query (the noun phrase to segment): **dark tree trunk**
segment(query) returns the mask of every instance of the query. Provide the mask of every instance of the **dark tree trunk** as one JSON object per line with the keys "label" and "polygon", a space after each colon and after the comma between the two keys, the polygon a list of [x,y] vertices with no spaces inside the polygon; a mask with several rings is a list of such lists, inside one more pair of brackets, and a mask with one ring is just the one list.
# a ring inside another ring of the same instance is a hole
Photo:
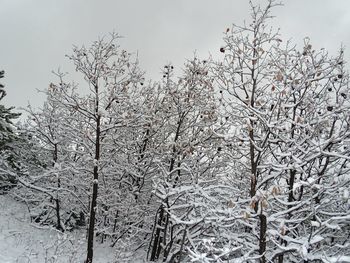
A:
{"label": "dark tree trunk", "polygon": [[163,204],[160,208],[159,214],[157,222],[156,222],[154,239],[152,249],[150,260],[151,261],[155,261],[159,258],[162,240],[162,223],[164,219],[164,209]]}
{"label": "dark tree trunk", "polygon": [[279,255],[278,258],[278,263],[283,263],[284,262],[284,258],[283,254],[281,255]]}
{"label": "dark tree trunk", "polygon": [[97,117],[96,122],[96,127],[95,150],[95,156],[93,172],[93,176],[94,180],[93,181],[92,196],[90,208],[90,213],[89,224],[88,235],[87,254],[87,258],[85,262],[86,263],[92,263],[93,257],[93,249],[95,220],[96,214],[97,203],[98,189],[98,181],[99,175],[98,166],[98,162],[100,158],[100,131],[101,127],[100,126],[101,118],[98,114],[97,109],[98,111],[98,99],[96,102],[96,113]]}
{"label": "dark tree trunk", "polygon": [[259,243],[259,253],[261,256],[260,261],[261,263],[265,263],[266,261],[265,253],[266,249],[266,238],[267,224],[267,220],[265,215],[264,214],[260,214],[259,216],[260,222],[260,226]]}
{"label": "dark tree trunk", "polygon": [[[63,228],[60,216],[60,205],[59,190],[61,186],[61,184],[59,174],[57,174],[57,189],[55,201],[56,208],[55,206],[56,214],[57,223],[56,225],[56,229],[60,231],[64,231],[64,228]],[[56,144],[54,144],[53,161],[53,165],[54,167],[58,160],[58,145]]]}
{"label": "dark tree trunk", "polygon": [[252,141],[254,141],[254,134],[252,129],[249,133],[250,141],[251,139],[250,146],[250,153],[251,171],[251,177],[250,184],[251,182],[250,189],[250,197],[254,197],[256,193],[257,177],[257,164],[255,160],[255,149],[253,144]]}
{"label": "dark tree trunk", "polygon": [[[289,189],[288,199],[288,203],[290,203],[294,201],[294,197],[293,192],[294,184],[295,180],[296,170],[292,170],[290,173],[289,183],[289,187],[288,191]],[[289,209],[293,206],[289,204],[288,206],[288,210]],[[290,215],[291,217],[291,214]]]}
{"label": "dark tree trunk", "polygon": [[[60,201],[58,195],[55,200],[56,206],[56,211],[57,223],[57,227],[56,225],[57,230],[62,231],[64,231],[64,227],[63,229],[60,216]],[[60,181],[58,178],[58,187],[60,187]]]}

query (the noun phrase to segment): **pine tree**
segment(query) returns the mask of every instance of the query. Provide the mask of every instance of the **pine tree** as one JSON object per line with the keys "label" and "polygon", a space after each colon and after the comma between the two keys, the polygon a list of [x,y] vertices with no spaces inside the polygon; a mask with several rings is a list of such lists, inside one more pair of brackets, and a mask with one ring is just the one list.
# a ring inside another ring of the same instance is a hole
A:
{"label": "pine tree", "polygon": [[[4,186],[7,187],[10,181],[11,184],[15,183],[14,178],[10,177],[8,173],[6,173],[7,167],[11,166],[14,167],[14,156],[12,153],[11,144],[15,139],[15,135],[12,120],[18,118],[20,115],[20,113],[15,113],[11,111],[15,108],[13,107],[7,108],[3,105],[0,104],[0,165],[2,169],[0,171],[0,187]],[[4,89],[4,85],[0,83],[0,101],[6,96],[6,92]],[[4,72],[3,69],[0,73],[0,79],[4,77]]]}
{"label": "pine tree", "polygon": [[[9,145],[10,142],[14,139],[13,124],[11,120],[19,117],[21,113],[15,113],[11,111],[15,108],[13,107],[6,108],[4,105],[0,105],[0,152],[4,151],[4,150],[8,149]],[[0,83],[0,101],[6,96],[6,92],[4,89],[4,85]],[[0,71],[0,79],[4,77],[4,71]]]}

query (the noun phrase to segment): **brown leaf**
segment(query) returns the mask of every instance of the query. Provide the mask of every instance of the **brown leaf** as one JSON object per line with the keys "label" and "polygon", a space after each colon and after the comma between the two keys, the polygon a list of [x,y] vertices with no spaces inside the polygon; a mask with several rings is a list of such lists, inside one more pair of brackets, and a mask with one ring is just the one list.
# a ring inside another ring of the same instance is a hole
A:
{"label": "brown leaf", "polygon": [[253,209],[255,209],[256,205],[256,203],[257,202],[253,201],[250,203],[250,207]]}
{"label": "brown leaf", "polygon": [[261,203],[263,208],[267,208],[268,206],[268,204],[266,200],[264,199]]}
{"label": "brown leaf", "polygon": [[283,76],[281,72],[277,72],[279,73],[275,76],[275,78],[277,81],[282,81],[283,80]]}
{"label": "brown leaf", "polygon": [[228,205],[229,208],[233,208],[235,205],[233,201],[231,200],[229,200]]}
{"label": "brown leaf", "polygon": [[280,231],[281,235],[285,235],[286,234],[286,230],[284,226],[283,226]]}
{"label": "brown leaf", "polygon": [[243,214],[243,218],[245,219],[249,219],[250,217],[250,213],[249,213],[245,211]]}

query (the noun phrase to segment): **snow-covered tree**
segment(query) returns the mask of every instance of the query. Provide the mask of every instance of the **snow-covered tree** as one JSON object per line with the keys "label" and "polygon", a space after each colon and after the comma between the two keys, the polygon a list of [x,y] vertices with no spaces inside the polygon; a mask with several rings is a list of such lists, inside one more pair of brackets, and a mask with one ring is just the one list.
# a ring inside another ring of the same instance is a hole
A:
{"label": "snow-covered tree", "polygon": [[[70,216],[74,213],[79,213],[73,209],[72,201],[76,198],[68,193],[74,191],[70,184],[72,174],[70,173],[69,164],[73,161],[70,152],[72,143],[68,135],[69,133],[67,128],[72,124],[69,115],[69,111],[56,101],[60,97],[65,93],[62,86],[60,89],[51,84],[45,93],[47,94],[47,98],[41,110],[34,110],[30,105],[26,110],[28,114],[28,118],[25,128],[27,133],[32,134],[31,140],[37,140],[36,148],[30,148],[29,151],[45,157],[36,163],[38,167],[34,168],[31,162],[31,169],[42,169],[41,173],[30,170],[22,173],[20,180],[21,183],[30,189],[36,191],[41,188],[41,193],[46,194],[47,201],[40,202],[40,206],[44,206],[48,208],[54,208],[56,217],[55,224],[57,229],[63,231],[66,229],[66,224],[70,224]],[[51,212],[46,210],[38,212],[41,218],[36,220],[47,224],[51,217],[43,217],[42,214],[51,214]],[[22,155],[24,160],[25,161],[26,157]],[[45,162],[45,166],[43,168],[43,162]],[[40,221],[45,218],[44,222]],[[66,197],[64,201],[63,195]],[[53,201],[54,205],[50,205]]]}
{"label": "snow-covered tree", "polygon": [[[14,107],[7,108],[4,104],[0,104],[0,165],[1,169],[0,176],[0,187],[7,187],[12,185],[16,183],[15,177],[8,175],[6,171],[8,169],[14,168],[15,164],[13,163],[15,162],[13,153],[11,153],[13,149],[12,150],[11,144],[16,138],[13,122],[14,119],[18,118],[21,114],[13,112]],[[0,83],[0,101],[6,96],[6,92],[4,88],[4,85]],[[0,79],[4,78],[4,71],[0,71]]]}
{"label": "snow-covered tree", "polygon": [[[210,63],[206,60],[201,60],[196,57],[185,64],[184,73],[178,80],[174,80],[172,64],[165,66],[163,74],[163,82],[161,86],[164,92],[159,113],[164,124],[159,134],[161,146],[158,158],[158,163],[160,170],[160,175],[154,179],[155,183],[154,192],[160,203],[155,216],[152,236],[148,252],[148,256],[151,261],[161,259],[166,262],[181,261],[182,256],[187,254],[186,247],[190,245],[190,240],[198,238],[205,231],[203,214],[207,207],[203,202],[204,188],[211,186],[215,188],[219,175],[215,174],[220,170],[220,155],[222,146],[219,139],[216,135],[218,118],[217,105],[211,78],[208,73]],[[200,209],[203,204],[206,208]]]}
{"label": "snow-covered tree", "polygon": [[104,209],[103,200],[99,199],[98,190],[100,188],[101,195],[110,191],[112,187],[116,187],[119,171],[111,171],[112,156],[116,153],[115,145],[110,144],[118,133],[117,130],[121,128],[134,125],[138,118],[126,114],[132,106],[130,97],[134,98],[133,93],[143,82],[143,73],[139,70],[137,61],[132,61],[131,54],[119,48],[115,41],[119,38],[116,34],[111,34],[109,39],[101,39],[94,42],[90,48],[80,47],[75,47],[73,55],[68,56],[75,66],[77,71],[81,73],[87,85],[88,92],[86,96],[79,95],[74,88],[70,89],[65,88],[68,84],[62,81],[53,87],[69,91],[55,100],[71,112],[71,118],[75,118],[80,125],[73,127],[70,133],[72,144],[81,145],[82,157],[84,162],[75,170],[81,173],[85,173],[85,182],[91,185],[90,205],[88,238],[87,263],[92,262],[96,219],[99,209]]}
{"label": "snow-covered tree", "polygon": [[[69,58],[84,81],[78,84],[66,82],[67,75],[57,72],[58,82],[50,85],[44,106],[38,110],[28,108],[29,122],[18,131],[18,141],[5,140],[19,162],[12,162],[18,171],[9,173],[20,182],[13,195],[27,203],[36,222],[54,224],[59,230],[68,230],[75,225],[83,225],[87,216],[88,222],[86,263],[92,263],[94,238],[104,243],[107,239],[120,255],[118,262],[131,262],[136,249],[144,249],[146,260],[168,262],[336,262],[348,261],[350,222],[349,206],[350,112],[349,75],[345,68],[343,49],[333,58],[323,49],[315,50],[307,37],[301,49],[289,41],[282,41],[279,32],[269,26],[272,9],[280,4],[274,0],[267,0],[266,7],[256,6],[251,2],[251,22],[242,26],[234,25],[225,31],[224,43],[220,50],[222,57],[217,61],[194,58],[186,62],[182,73],[177,79],[172,64],[164,66],[161,81],[146,83],[136,57],[117,46],[117,34],[97,40],[89,47],[74,47],[73,53]],[[13,136],[10,128],[5,134]],[[0,133],[2,115],[0,105]],[[0,100],[4,93],[0,90]],[[9,120],[16,115],[8,115]]]}
{"label": "snow-covered tree", "polygon": [[[224,115],[231,124],[230,141],[234,147],[231,152],[233,167],[239,167],[241,173],[234,176],[233,182],[239,190],[236,200],[243,199],[234,206],[244,218],[237,218],[234,232],[242,233],[238,236],[234,234],[236,246],[230,249],[236,252],[231,256],[242,260],[277,261],[300,262],[300,260],[333,260],[344,255],[348,245],[346,241],[349,228],[347,202],[338,197],[347,195],[346,189],[349,185],[347,162],[349,157],[345,143],[349,135],[349,117],[348,74],[344,71],[343,52],[331,59],[325,50],[315,51],[307,38],[301,51],[289,42],[283,45],[278,33],[268,26],[271,9],[278,4],[274,0],[269,0],[265,9],[251,4],[251,23],[242,27],[236,25],[226,31],[224,40],[225,44],[220,50],[223,54],[223,60],[217,63],[214,71],[216,83],[222,94],[221,100]],[[338,246],[336,250],[329,248]]]}

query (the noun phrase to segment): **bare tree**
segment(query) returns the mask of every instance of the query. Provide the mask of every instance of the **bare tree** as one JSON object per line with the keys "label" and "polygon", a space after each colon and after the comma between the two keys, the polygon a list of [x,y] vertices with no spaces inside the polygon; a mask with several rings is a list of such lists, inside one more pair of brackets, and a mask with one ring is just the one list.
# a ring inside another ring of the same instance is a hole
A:
{"label": "bare tree", "polygon": [[[188,220],[196,214],[194,210],[195,204],[190,202],[191,198],[187,193],[195,194],[197,187],[206,185],[205,180],[215,181],[214,175],[217,165],[217,156],[221,150],[220,140],[213,131],[218,120],[214,90],[212,86],[212,80],[208,73],[209,64],[208,60],[201,60],[196,57],[185,64],[184,73],[178,81],[174,80],[172,64],[164,67],[162,88],[164,92],[161,98],[161,107],[159,115],[164,125],[159,133],[161,146],[159,160],[160,172],[161,176],[155,177],[156,185],[154,191],[160,203],[159,207],[156,212],[151,241],[149,246],[148,257],[152,262],[162,258],[163,262],[171,262],[181,260],[183,254],[187,254],[186,249],[188,242],[188,235],[194,237],[198,235],[202,226]],[[198,221],[204,221],[199,216]]]}
{"label": "bare tree", "polygon": [[[324,50],[317,51],[313,50],[309,40],[305,39],[303,50],[299,51],[289,41],[283,46],[278,33],[268,27],[271,9],[278,4],[274,1],[270,0],[265,8],[251,4],[251,24],[240,27],[236,25],[226,31],[225,44],[220,50],[224,55],[223,61],[217,62],[215,72],[215,79],[222,94],[221,100],[225,115],[231,123],[234,133],[231,137],[231,141],[236,147],[233,151],[235,166],[240,166],[244,175],[238,177],[247,183],[245,194],[246,201],[239,204],[245,219],[248,223],[241,221],[241,232],[253,232],[243,238],[241,253],[242,259],[256,258],[263,262],[270,260],[283,262],[285,254],[292,261],[331,258],[342,255],[339,251],[335,253],[327,249],[328,245],[319,243],[325,238],[321,236],[315,237],[315,233],[323,232],[325,236],[333,234],[327,230],[316,230],[309,220],[330,221],[339,221],[339,228],[346,229],[350,226],[343,221],[349,215],[341,204],[334,205],[330,193],[334,193],[348,185],[348,180],[333,181],[333,175],[341,176],[347,172],[347,168],[341,164],[347,163],[348,155],[333,152],[344,152],[342,146],[349,136],[348,125],[348,113],[349,109],[347,89],[348,85],[348,77],[343,67],[343,51],[336,58],[330,58]],[[338,242],[343,243],[346,237],[339,233]],[[321,250],[326,254],[322,256],[318,254]],[[339,218],[331,217],[338,213]]]}
{"label": "bare tree", "polygon": [[[128,98],[135,88],[143,82],[142,73],[138,68],[138,62],[131,62],[131,55],[125,51],[120,49],[116,42],[118,35],[112,33],[108,40],[104,38],[94,42],[90,48],[80,47],[82,48],[75,47],[73,55],[68,56],[76,66],[76,70],[81,73],[88,86],[89,94],[84,97],[79,96],[74,89],[71,93],[67,93],[57,101],[72,111],[71,118],[78,118],[78,121],[82,123],[83,130],[77,130],[75,134],[73,128],[72,137],[74,142],[83,141],[83,150],[90,163],[85,164],[85,171],[87,166],[92,168],[91,173],[92,177],[91,184],[91,194],[87,248],[87,257],[85,262],[91,263],[93,258],[93,246],[95,231],[95,225],[98,206],[98,192],[101,176],[108,165],[109,161],[109,156],[104,153],[109,152],[108,146],[104,142],[119,128],[130,124],[127,118],[123,118],[119,114],[127,109]],[[68,85],[62,81],[57,87]]]}

